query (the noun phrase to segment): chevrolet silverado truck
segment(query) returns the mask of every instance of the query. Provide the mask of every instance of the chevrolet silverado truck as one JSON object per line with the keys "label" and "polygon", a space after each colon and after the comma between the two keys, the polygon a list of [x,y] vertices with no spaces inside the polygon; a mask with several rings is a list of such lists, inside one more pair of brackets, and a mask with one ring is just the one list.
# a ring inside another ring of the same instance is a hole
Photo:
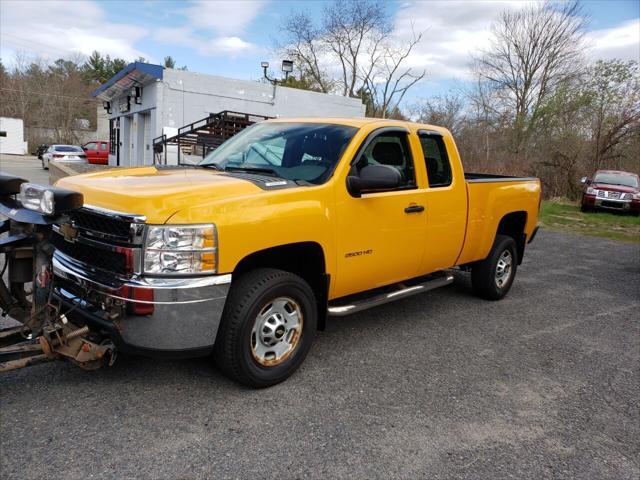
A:
{"label": "chevrolet silverado truck", "polygon": [[510,290],[527,245],[536,234],[540,195],[539,179],[465,173],[450,131],[434,126],[379,119],[272,119],[253,125],[220,146],[197,164],[116,169],[63,178],[55,187],[38,186],[8,175],[0,178],[0,213],[9,218],[1,229],[8,233],[0,244],[8,259],[10,285],[0,291],[3,310],[24,323],[20,333],[29,332],[33,349],[45,351],[36,358],[19,358],[6,369],[33,363],[39,358],[65,357],[88,369],[113,360],[117,351],[156,357],[212,356],[225,375],[252,387],[266,387],[285,380],[299,367],[329,316],[342,316],[452,283],[454,266],[470,273],[473,290],[484,299],[499,300]]}

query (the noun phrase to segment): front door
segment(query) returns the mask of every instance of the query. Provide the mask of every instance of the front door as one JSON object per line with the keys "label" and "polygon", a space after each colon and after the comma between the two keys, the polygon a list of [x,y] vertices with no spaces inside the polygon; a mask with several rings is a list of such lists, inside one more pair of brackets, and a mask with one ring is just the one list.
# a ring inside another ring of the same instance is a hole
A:
{"label": "front door", "polygon": [[95,142],[91,142],[84,145],[83,148],[84,151],[87,156],[87,159],[89,163],[96,163],[97,158],[98,154],[98,144]]}
{"label": "front door", "polygon": [[363,194],[359,199],[350,195],[345,186],[338,187],[336,207],[337,235],[337,255],[336,278],[332,280],[332,294],[333,298],[394,283],[417,275],[423,252],[426,235],[426,221],[424,207],[425,191],[417,188],[414,164],[406,131],[385,129],[377,135],[367,140],[365,147],[356,159],[355,168],[359,170],[368,164],[379,164],[388,165],[399,170],[403,179],[403,184],[395,190]]}

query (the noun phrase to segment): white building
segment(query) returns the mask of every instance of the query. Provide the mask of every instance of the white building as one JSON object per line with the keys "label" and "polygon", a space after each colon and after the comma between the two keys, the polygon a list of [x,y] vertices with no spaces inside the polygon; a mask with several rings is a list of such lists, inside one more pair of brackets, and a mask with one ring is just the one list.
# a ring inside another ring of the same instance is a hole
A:
{"label": "white building", "polygon": [[24,138],[24,130],[23,119],[0,117],[0,154],[12,154],[23,155],[28,154],[28,145]]}
{"label": "white building", "polygon": [[253,81],[238,80],[186,71],[163,68],[162,66],[136,62],[129,65],[92,93],[109,108],[110,139],[111,145],[109,160],[110,165],[130,166],[153,163],[153,139],[164,134],[171,136],[177,133],[178,128],[224,110],[275,117],[308,116],[349,117],[361,117],[365,115],[365,108],[360,99],[349,98],[272,85]]}

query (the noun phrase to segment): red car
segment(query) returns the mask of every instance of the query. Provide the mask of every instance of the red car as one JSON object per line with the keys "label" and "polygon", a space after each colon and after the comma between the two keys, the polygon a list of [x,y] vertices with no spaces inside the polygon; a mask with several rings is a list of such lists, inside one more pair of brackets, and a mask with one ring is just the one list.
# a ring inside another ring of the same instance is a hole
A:
{"label": "red car", "polygon": [[597,170],[592,179],[585,177],[581,178],[584,185],[581,206],[581,211],[586,212],[595,209],[603,209],[623,211],[627,211],[636,216],[640,215],[640,177],[636,174],[627,172],[610,170]]}
{"label": "red car", "polygon": [[92,164],[108,164],[109,148],[109,142],[105,141],[95,141],[84,144],[82,147],[85,152],[87,156],[88,162]]}

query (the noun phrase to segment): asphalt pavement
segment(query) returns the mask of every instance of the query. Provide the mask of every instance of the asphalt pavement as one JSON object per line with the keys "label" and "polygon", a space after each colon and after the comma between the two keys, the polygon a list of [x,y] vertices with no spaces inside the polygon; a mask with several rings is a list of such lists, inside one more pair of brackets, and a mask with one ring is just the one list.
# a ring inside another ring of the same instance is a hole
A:
{"label": "asphalt pavement", "polygon": [[49,176],[48,171],[42,168],[41,160],[34,156],[27,155],[23,156],[15,155],[0,154],[0,172],[15,175],[26,179],[34,183],[45,184],[49,184]]}
{"label": "asphalt pavement", "polygon": [[565,478],[638,479],[640,475],[640,250],[637,245],[542,231],[528,250],[510,295],[500,302],[483,301],[471,295],[468,276],[458,272],[456,284],[345,318],[329,319],[326,331],[320,333],[303,367],[286,382],[266,390],[252,390],[229,381],[208,360],[164,361],[122,356],[112,368],[87,373],[68,363],[50,363],[0,375],[0,474],[3,479],[84,478],[198,479],[203,478],[359,478],[440,479]]}

